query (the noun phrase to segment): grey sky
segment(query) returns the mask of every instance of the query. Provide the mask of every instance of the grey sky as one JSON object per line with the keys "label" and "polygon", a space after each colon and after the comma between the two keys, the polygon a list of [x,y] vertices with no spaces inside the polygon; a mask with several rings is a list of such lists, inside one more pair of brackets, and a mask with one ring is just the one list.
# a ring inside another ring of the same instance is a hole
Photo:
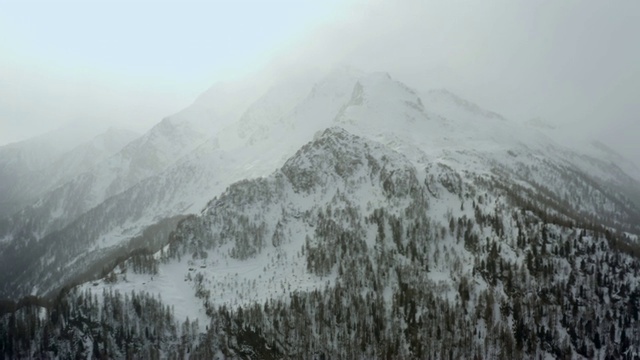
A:
{"label": "grey sky", "polygon": [[[640,131],[640,46],[636,38],[640,31],[640,2],[634,0],[602,1],[359,1],[302,7],[291,1],[279,2],[251,11],[259,2],[242,1],[239,7],[223,0],[212,7],[199,2],[167,4],[150,12],[151,2],[137,1],[138,8],[119,3],[111,14],[127,13],[123,21],[91,21],[96,14],[82,7],[74,14],[90,19],[79,23],[99,42],[85,48],[81,44],[90,40],[79,38],[77,43],[66,44],[68,52],[38,43],[45,36],[35,32],[0,40],[0,50],[11,55],[0,61],[0,144],[20,139],[29,134],[41,132],[69,120],[118,121],[140,131],[192,102],[198,94],[217,80],[228,80],[262,71],[275,76],[309,68],[328,68],[336,64],[349,64],[365,70],[390,72],[392,76],[420,89],[443,87],[517,121],[539,117],[585,136],[596,136],[639,163],[640,146],[636,140]],[[75,34],[78,28],[60,29],[60,36]],[[225,22],[218,29],[209,25],[207,18]],[[23,28],[13,23],[7,30],[17,31]],[[125,40],[132,37],[137,41],[130,44]],[[34,19],[42,20],[43,14],[36,14]],[[118,31],[104,28],[121,27]]]}

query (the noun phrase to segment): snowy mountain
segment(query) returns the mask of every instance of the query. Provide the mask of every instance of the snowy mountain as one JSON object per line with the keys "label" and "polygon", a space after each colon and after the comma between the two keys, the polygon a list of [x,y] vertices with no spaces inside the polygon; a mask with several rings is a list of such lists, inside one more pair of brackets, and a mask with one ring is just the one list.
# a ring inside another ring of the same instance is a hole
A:
{"label": "snowy mountain", "polygon": [[111,128],[105,132],[97,136],[91,140],[76,147],[63,155],[57,160],[50,165],[50,169],[45,176],[57,187],[74,177],[80,174],[90,170],[98,164],[120,151],[129,143],[140,135],[136,133],[128,130]]}
{"label": "snowy mountain", "polygon": [[[28,320],[33,307],[22,308],[25,326],[35,329],[22,337],[33,347],[20,350],[21,356],[42,352],[56,356],[167,357],[188,355],[194,358],[415,358],[632,357],[639,354],[640,270],[640,205],[634,197],[640,187],[636,177],[600,152],[582,153],[568,148],[550,134],[510,120],[443,90],[421,94],[385,73],[367,73],[342,68],[312,84],[306,81],[278,84],[209,136],[203,136],[197,145],[181,139],[194,138],[174,129],[141,138],[161,144],[156,147],[137,145],[145,165],[151,157],[145,149],[156,149],[157,158],[175,160],[112,196],[37,241],[5,249],[2,255],[14,262],[2,271],[3,294],[14,296],[51,294],[67,283],[96,278],[60,295],[42,316],[49,329]],[[157,127],[174,124],[170,117]],[[188,123],[189,111],[180,120]],[[61,344],[54,349],[45,342]]]}
{"label": "snowy mountain", "polygon": [[62,127],[30,139],[6,145],[0,147],[2,155],[2,164],[15,164],[35,170],[45,167],[55,160],[61,155],[84,143],[89,141],[107,130],[86,122],[78,121],[71,122]]}
{"label": "snowy mountain", "polygon": [[[143,136],[127,144],[124,148],[114,155],[105,159],[88,171],[80,174],[67,182],[47,193],[32,205],[11,216],[8,227],[3,234],[6,240],[25,243],[32,239],[37,241],[53,231],[58,230],[71,223],[81,215],[110,197],[123,191],[144,179],[161,171],[194,146],[193,142],[204,141],[204,135],[186,126],[179,126],[166,119]],[[27,234],[27,238],[20,234]]]}
{"label": "snowy mountain", "polygon": [[[147,134],[129,145],[103,165],[56,190],[50,198],[33,207],[31,217],[21,212],[14,231],[23,241],[15,241],[2,253],[13,261],[6,261],[5,289],[19,288],[17,294],[46,293],[77,277],[97,259],[110,258],[151,225],[176,216],[197,212],[230,184],[239,180],[267,175],[276,169],[309,139],[329,126],[338,125],[352,132],[370,137],[422,164],[442,159],[450,167],[472,169],[484,174],[496,164],[523,171],[520,177],[531,177],[531,168],[539,165],[539,157],[553,157],[560,165],[574,167],[575,161],[583,161],[593,176],[611,177],[612,164],[599,163],[594,159],[580,157],[568,150],[559,147],[542,134],[532,136],[530,130],[445,91],[430,92],[423,100],[415,91],[384,73],[366,74],[350,68],[339,68],[311,86],[303,82],[288,82],[276,86],[246,109],[243,115],[208,140],[194,128],[203,129],[201,116],[189,121],[187,114],[203,114],[192,109],[211,109],[211,105],[199,101],[176,117],[182,120],[165,119]],[[41,261],[17,266],[15,260],[32,256],[35,247],[23,245],[31,239],[45,239],[37,247]],[[250,136],[245,133],[255,119],[262,119],[260,131]],[[622,173],[615,176],[624,186],[635,183]],[[523,154],[530,158],[523,164],[516,154]],[[306,84],[310,89],[306,96],[299,95]],[[550,179],[530,179],[544,185]],[[34,238],[34,229],[44,229]]]}
{"label": "snowy mountain", "polygon": [[[537,186],[499,168],[485,174],[472,174],[437,161],[420,168],[400,152],[333,127],[302,148],[270,177],[236,183],[215,199],[199,215],[185,219],[169,239],[169,244],[154,256],[136,256],[100,283],[88,283],[77,291],[88,297],[113,292],[128,293],[132,290],[154,297],[160,295],[179,321],[203,331],[202,324],[208,324],[209,344],[200,339],[186,345],[208,353],[302,358],[310,354],[377,357],[384,354],[421,358],[428,349],[438,354],[448,353],[451,343],[460,343],[451,356],[467,358],[480,351],[491,357],[519,358],[525,353],[551,357],[572,352],[588,357],[609,342],[601,354],[620,348],[634,351],[632,330],[639,319],[620,325],[608,320],[575,330],[574,325],[582,319],[604,318],[588,309],[608,309],[614,319],[628,310],[615,289],[625,288],[625,294],[639,294],[637,253],[624,250],[635,242],[619,232],[617,236],[569,204],[532,191]],[[554,178],[568,171],[548,164],[540,170]],[[599,272],[600,285],[578,291],[577,283],[583,286]],[[561,316],[563,303],[579,307],[571,314]],[[525,311],[531,304],[540,304],[542,316]],[[599,339],[614,326],[613,341]],[[615,274],[622,276],[615,284],[606,279]],[[638,298],[630,297],[637,315]],[[506,339],[498,340],[499,333],[507,331]],[[602,201],[615,208],[615,201]],[[562,292],[568,286],[576,291]]]}
{"label": "snowy mountain", "polygon": [[[231,98],[244,99],[248,96],[244,88],[219,85],[206,92],[199,101],[182,111],[163,120],[142,136],[132,141],[112,156],[103,159],[88,170],[46,193],[31,205],[0,221],[0,297],[9,296],[16,281],[28,289],[22,294],[34,293],[43,281],[37,279],[42,273],[29,271],[42,264],[49,264],[53,270],[75,263],[80,252],[71,249],[80,249],[84,252],[96,242],[97,235],[108,236],[110,231],[125,229],[126,233],[102,246],[123,246],[132,238],[141,234],[143,229],[162,218],[149,212],[143,214],[151,220],[129,232],[125,221],[132,213],[136,220],[142,216],[140,207],[147,210],[145,202],[138,202],[135,206],[113,208],[119,202],[110,198],[120,196],[127,204],[132,200],[125,191],[136,185],[144,191],[143,181],[166,170],[179,159],[188,154],[231,121],[235,110]],[[90,259],[114,256],[114,251],[97,251],[88,255]],[[50,240],[69,235],[70,248],[59,247],[57,242]],[[68,278],[62,278],[43,285],[56,290]],[[101,211],[98,207],[109,210],[116,217],[95,219]],[[44,253],[61,252],[60,257],[43,258]],[[72,272],[64,276],[76,277],[78,273]],[[26,261],[35,258],[39,258],[40,262]],[[177,209],[174,213],[183,213],[182,209]],[[51,279],[51,273],[46,278]]]}
{"label": "snowy mountain", "polygon": [[[109,198],[122,192],[148,178],[161,172],[204,142],[230,121],[229,116],[233,116],[229,104],[229,98],[241,91],[235,89],[224,92],[225,87],[219,85],[202,96],[207,99],[206,106],[197,102],[179,113],[164,119],[145,134],[130,143],[113,156],[105,159],[60,186],[45,194],[34,204],[11,217],[8,227],[3,233],[8,242],[17,237],[17,241],[25,242],[32,238],[38,240],[52,232],[60,229],[74,221],[81,215]],[[28,239],[21,239],[16,234],[25,232],[30,234]]]}
{"label": "snowy mountain", "polygon": [[[268,358],[321,356],[422,358],[426,356],[464,358],[480,355],[491,358],[631,356],[638,353],[637,331],[639,304],[637,244],[624,233],[599,224],[570,203],[548,193],[531,191],[537,186],[499,168],[480,174],[454,168],[441,161],[420,165],[383,144],[350,134],[341,128],[329,128],[301,149],[269,177],[237,182],[207,205],[201,214],[184,219],[157,254],[137,254],[111,271],[102,281],[87,283],[71,292],[61,305],[68,309],[65,316],[58,307],[45,317],[74,320],[74,338],[89,342],[81,347],[61,337],[63,327],[52,325],[55,342],[68,345],[56,351],[88,354],[102,351],[112,357],[122,357],[130,350],[140,357],[152,357],[155,350],[167,356],[189,353],[195,358],[230,357]],[[129,333],[104,332],[91,321],[98,318],[103,324],[139,328]],[[554,178],[568,170],[542,163],[540,171]],[[145,327],[162,331],[145,336]],[[599,200],[608,207],[616,208],[614,201]],[[163,339],[157,346],[152,338]]]}
{"label": "snowy mountain", "polygon": [[94,166],[101,161],[116,153],[137,135],[129,131],[116,129],[109,129],[100,134],[97,130],[81,123],[74,123],[60,129],[32,139],[0,147],[0,217],[8,216],[20,210],[34,201],[40,196],[60,185],[64,182]]}

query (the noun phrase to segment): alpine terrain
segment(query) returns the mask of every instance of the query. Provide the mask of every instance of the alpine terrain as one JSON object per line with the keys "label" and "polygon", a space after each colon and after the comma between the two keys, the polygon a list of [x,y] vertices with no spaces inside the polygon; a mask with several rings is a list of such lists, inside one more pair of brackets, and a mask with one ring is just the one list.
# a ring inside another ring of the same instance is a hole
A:
{"label": "alpine terrain", "polygon": [[[368,73],[341,67],[326,75],[282,81],[256,97],[248,84],[215,85],[186,110],[166,118],[137,139],[113,132],[90,163],[78,157],[88,150],[60,152],[56,160],[39,157],[40,167],[60,170],[37,183],[2,182],[0,236],[0,318],[0,352],[3,358],[278,359],[478,359],[557,358],[640,359],[640,169],[603,144],[564,137],[540,119],[519,123],[443,89],[419,92],[383,73]],[[19,163],[28,179],[31,166],[6,147],[0,148],[0,179],[11,179]],[[25,145],[23,154],[36,150]]]}

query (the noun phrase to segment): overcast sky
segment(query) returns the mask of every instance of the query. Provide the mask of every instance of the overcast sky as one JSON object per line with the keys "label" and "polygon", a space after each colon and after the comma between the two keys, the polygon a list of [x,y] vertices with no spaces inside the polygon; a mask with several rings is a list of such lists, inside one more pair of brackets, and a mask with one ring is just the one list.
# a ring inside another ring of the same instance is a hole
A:
{"label": "overcast sky", "polygon": [[71,121],[116,123],[140,132],[187,106],[213,83],[268,73],[276,76],[310,68],[329,68],[337,64],[347,64],[369,71],[384,71],[418,89],[446,87],[457,94],[518,122],[537,117],[582,134],[598,137],[639,163],[640,105],[640,18],[640,0],[598,1],[443,1],[257,1],[14,1],[0,1],[0,145],[17,141],[58,127]]}

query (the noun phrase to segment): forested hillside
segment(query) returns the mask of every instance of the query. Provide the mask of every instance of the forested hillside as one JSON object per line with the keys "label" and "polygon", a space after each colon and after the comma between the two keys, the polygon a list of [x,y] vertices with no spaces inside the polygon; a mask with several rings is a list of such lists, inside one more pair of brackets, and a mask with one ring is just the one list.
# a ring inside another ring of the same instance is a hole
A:
{"label": "forested hillside", "polygon": [[[72,289],[48,304],[27,304],[2,316],[1,352],[8,357],[211,358],[378,358],[457,359],[570,358],[633,359],[640,356],[640,263],[636,229],[637,207],[620,193],[604,190],[590,175],[542,161],[537,169],[547,182],[524,181],[525,159],[518,167],[492,166],[484,173],[473,173],[442,162],[419,167],[403,155],[375,142],[332,127],[300,150],[270,177],[238,182],[210,202],[200,215],[183,219],[158,253],[135,255],[114,268],[101,280]],[[572,201],[560,194],[566,189],[572,189]],[[478,162],[494,161],[477,157]]]}

